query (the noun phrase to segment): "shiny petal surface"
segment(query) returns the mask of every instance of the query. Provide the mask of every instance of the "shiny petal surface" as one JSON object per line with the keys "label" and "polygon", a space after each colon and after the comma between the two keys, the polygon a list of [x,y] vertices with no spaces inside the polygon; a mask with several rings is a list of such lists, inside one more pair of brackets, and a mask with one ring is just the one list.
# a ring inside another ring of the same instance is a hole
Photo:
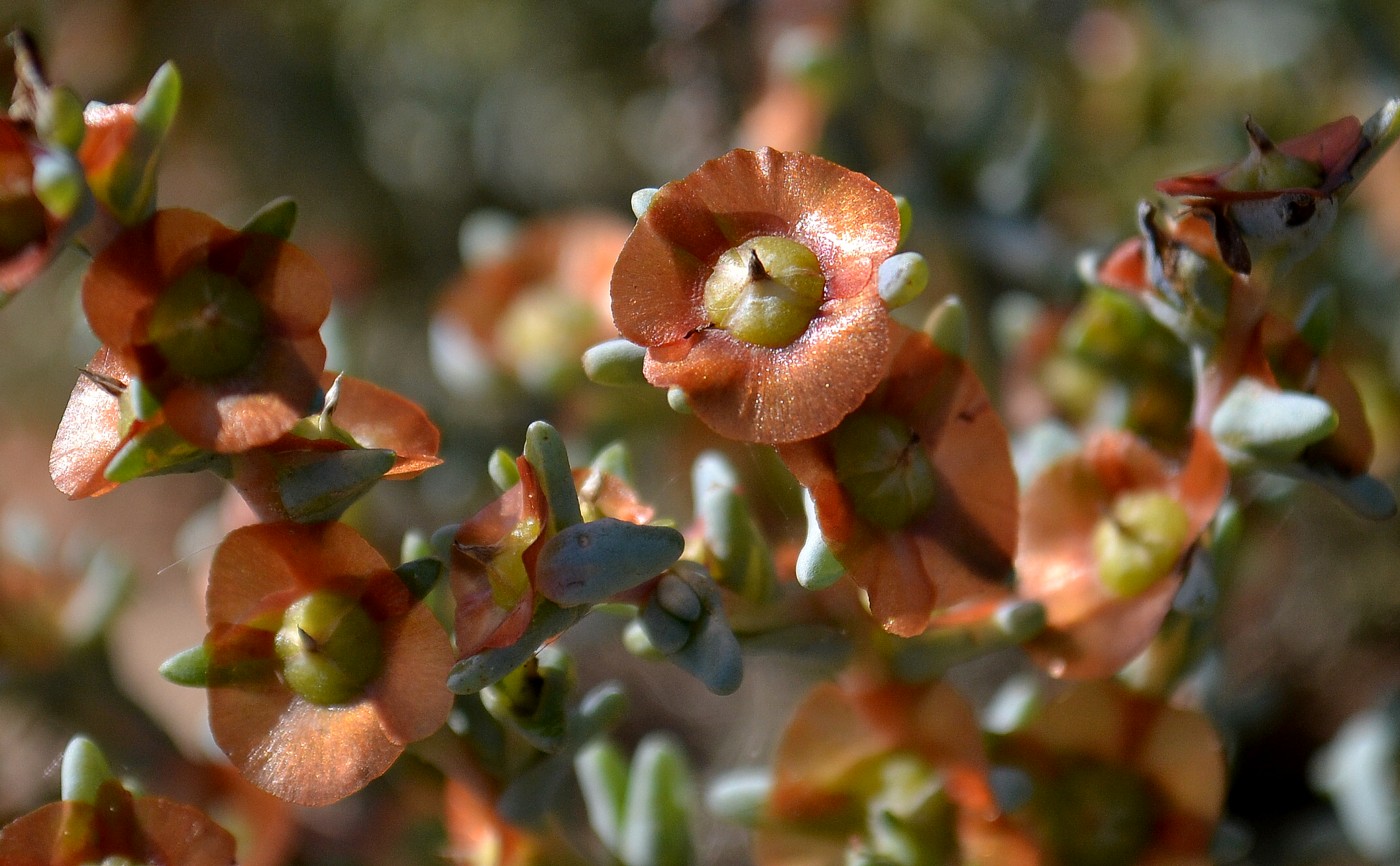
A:
{"label": "shiny petal surface", "polygon": [[[349,376],[341,376],[340,396],[333,415],[333,422],[352,436],[360,446],[393,450],[397,456],[395,464],[385,478],[410,478],[443,461],[437,456],[442,435],[421,407],[401,395],[367,381]],[[321,378],[321,387],[327,390],[337,377],[334,372],[326,371]]]}
{"label": "shiny petal surface", "polygon": [[307,702],[276,682],[264,686],[214,687],[209,690],[211,728],[217,743],[246,779],[274,795],[300,805],[317,806],[335,802],[360,789],[386,771],[403,751],[403,744],[391,740],[382,727],[377,707],[371,700],[329,708]]}
{"label": "shiny petal surface", "polygon": [[208,623],[242,623],[266,609],[267,599],[293,593],[296,597],[321,588],[360,589],[369,575],[389,568],[381,555],[350,526],[339,523],[308,525],[286,522],[245,526],[229,534],[214,553],[206,602]]}
{"label": "shiny petal surface", "polygon": [[[758,151],[734,150],[658,191],[618,257],[612,280],[612,316],[622,336],[649,349],[645,374],[653,384],[684,389],[698,417],[726,437],[770,443],[795,441],[824,433],[857,405],[877,382],[887,340],[885,311],[878,298],[877,267],[897,246],[900,222],[893,198],[867,178],[816,157],[764,148]],[[762,234],[785,237],[803,244],[815,254],[825,280],[822,305],[806,332],[793,343],[775,350],[740,341],[712,327],[703,305],[703,286],[721,252]]]}
{"label": "shiny petal surface", "polygon": [[[52,446],[49,463],[50,473],[56,487],[72,499],[99,496],[115,488],[117,484],[104,479],[103,473],[109,461],[126,439],[120,432],[119,398],[86,375],[80,375],[71,394]],[[89,372],[126,384],[131,378],[113,351],[103,346],[85,368]]]}

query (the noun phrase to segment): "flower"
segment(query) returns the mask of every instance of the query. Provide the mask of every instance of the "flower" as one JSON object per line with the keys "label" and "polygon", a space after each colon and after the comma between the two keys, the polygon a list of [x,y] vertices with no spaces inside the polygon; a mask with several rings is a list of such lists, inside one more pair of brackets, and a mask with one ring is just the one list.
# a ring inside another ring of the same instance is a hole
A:
{"label": "flower", "polygon": [[1005,431],[988,397],[966,361],[936,347],[927,335],[896,325],[886,375],[859,407],[833,430],[813,439],[779,446],[779,456],[813,497],[822,536],[854,582],[869,594],[870,611],[885,630],[905,637],[922,633],[934,620],[936,611],[963,602],[998,600],[1010,595],[1005,585],[1016,547],[1017,485]]}
{"label": "flower", "polygon": [[[558,595],[561,587],[540,575],[548,571],[552,578],[561,576],[545,547],[560,534],[550,530],[551,516],[538,470],[523,456],[515,462],[520,481],[460,525],[452,545],[450,578],[456,604],[455,625],[458,658],[465,659],[485,649],[513,645],[525,632],[542,597],[570,607],[581,602]],[[580,526],[598,527],[601,534],[578,544],[607,559],[607,576],[590,572],[581,584],[565,580],[572,588],[593,596],[583,585],[591,582],[601,595],[640,601],[655,584],[654,578],[679,556],[684,539],[671,529],[645,525],[655,514],[624,481],[613,475],[590,468],[572,470],[583,522],[570,529],[578,540],[586,535]],[[589,569],[581,557],[568,561],[573,568]],[[616,530],[635,530],[619,537]],[[565,551],[561,547],[552,552],[557,556]]]}
{"label": "flower", "polygon": [[1186,464],[1177,469],[1131,433],[1107,429],[1088,439],[1082,452],[1056,462],[1033,481],[1023,494],[1016,570],[1019,594],[1045,604],[1048,630],[1027,646],[1053,675],[1080,678],[1112,676],[1146,646],[1156,632],[1181,583],[1186,556],[1223,499],[1229,472],[1207,433],[1196,431]]}
{"label": "flower", "polygon": [[[231,456],[232,483],[261,520],[295,519],[306,522],[335,518],[380,479],[410,479],[443,462],[437,456],[441,434],[419,405],[398,394],[361,379],[326,371],[320,382],[327,395],[327,407],[319,415],[304,419],[276,442]],[[361,464],[342,462],[346,452],[379,451]]]}
{"label": "flower", "polygon": [[1031,846],[1040,854],[1026,866],[1210,866],[1210,843],[1224,801],[1225,771],[1221,742],[1210,722],[1198,712],[1171,707],[1151,698],[1133,694],[1112,680],[1077,684],[1024,726],[996,742],[989,751],[995,764],[1021,772],[1030,785],[1028,802],[993,821],[964,823],[961,838],[973,863],[998,862],[980,855],[1015,844]]}
{"label": "flower", "polygon": [[704,164],[695,173],[659,189],[620,253],[612,278],[612,312],[621,336],[647,348],[644,374],[653,385],[681,388],[698,418],[725,437],[771,444],[798,441],[825,433],[856,408],[881,378],[889,339],[888,316],[878,292],[878,266],[895,251],[900,236],[899,212],[891,195],[863,176],[811,155],[764,149],[758,151],[736,150]]}
{"label": "flower", "polygon": [[949,685],[937,682],[924,685],[846,681],[815,686],[798,707],[782,735],[774,758],[772,790],[755,840],[754,861],[763,866],[841,866],[852,852],[867,852],[879,857],[883,845],[892,843],[912,862],[959,863],[959,827],[969,820],[990,820],[996,810],[985,775],[986,760],[972,707]]}
{"label": "flower", "polygon": [[284,522],[249,526],[231,532],[215,552],[207,594],[210,723],[216,742],[245,777],[266,791],[301,805],[324,805],[351,794],[385,772],[409,742],[428,736],[444,723],[453,698],[445,686],[453,651],[444,630],[371,546],[350,527],[339,523],[308,525]]}
{"label": "flower", "polygon": [[1286,258],[1294,262],[1313,250],[1335,219],[1338,194],[1354,184],[1353,169],[1373,146],[1357,117],[1344,117],[1298,137],[1275,144],[1251,118],[1246,120],[1251,152],[1243,160],[1225,167],[1165,179],[1157,184],[1158,191],[1180,199],[1210,220],[1223,260],[1234,270],[1248,275],[1260,252],[1284,248]]}
{"label": "flower", "polygon": [[119,781],[109,779],[98,787],[92,803],[75,800],[52,803],[19,818],[0,829],[0,861],[9,866],[86,866],[97,863],[139,863],[154,866],[232,866],[235,861],[235,839],[200,810],[162,798],[132,795]]}
{"label": "flower", "polygon": [[607,296],[610,271],[627,236],[629,227],[619,218],[607,213],[580,212],[532,222],[511,239],[506,250],[472,261],[440,296],[430,331],[433,360],[440,377],[457,391],[474,393],[496,363],[511,371],[526,387],[536,391],[555,390],[578,379],[580,354],[592,344],[614,337]]}
{"label": "flower", "polygon": [[451,556],[451,584],[456,602],[455,627],[458,656],[463,659],[487,648],[507,646],[518,640],[528,626],[535,609],[535,590],[532,576],[547,518],[547,504],[533,468],[523,456],[516,461],[520,482],[462,524],[454,538]]}
{"label": "flower", "polygon": [[326,351],[317,331],[329,312],[330,285],[318,265],[301,250],[270,235],[235,232],[202,213],[179,209],[159,211],[147,221],[119,236],[95,258],[83,282],[83,307],[94,333],[159,400],[167,423],[184,439],[202,449],[223,453],[247,450],[276,440],[314,407]]}

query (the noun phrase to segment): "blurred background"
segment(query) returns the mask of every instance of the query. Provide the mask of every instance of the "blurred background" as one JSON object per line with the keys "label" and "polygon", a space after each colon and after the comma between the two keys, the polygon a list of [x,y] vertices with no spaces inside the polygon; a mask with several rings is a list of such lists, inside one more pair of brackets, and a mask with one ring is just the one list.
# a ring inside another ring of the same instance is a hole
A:
{"label": "blurred background", "polygon": [[[735,145],[811,150],[867,174],[914,205],[913,248],[932,265],[931,291],[906,316],[915,323],[942,296],[958,293],[973,312],[975,355],[993,391],[1009,375],[1027,319],[1080,302],[1077,260],[1134,234],[1136,208],[1157,179],[1233,160],[1244,153],[1246,112],[1280,140],[1350,113],[1364,118],[1400,91],[1400,5],[1387,0],[408,0],[34,0],[0,0],[0,26],[30,28],[47,58],[51,78],[91,100],[132,101],[161,62],[173,59],[184,77],[184,99],[160,174],[161,205],[195,207],[237,226],[269,199],[290,194],[301,206],[294,238],[329,270],[337,293],[329,363],[413,397],[443,426],[446,464],[412,483],[377,489],[356,520],[389,553],[405,530],[457,522],[492,496],[483,461],[494,447],[519,448],[527,422],[545,417],[566,431],[582,457],[624,432],[637,451],[643,493],[680,521],[688,519],[688,457],[716,444],[688,420],[666,413],[660,392],[610,392],[579,381],[572,363],[532,367],[547,347],[566,344],[566,358],[611,333],[603,298],[611,259],[630,226],[629,194],[682,176]],[[29,809],[57,790],[50,763],[71,731],[85,725],[132,773],[190,793],[201,784],[184,766],[204,748],[202,693],[163,684],[155,665],[203,636],[190,571],[219,535],[217,515],[192,525],[185,518],[217,503],[221,485],[203,475],[145,480],[98,500],[68,504],[47,480],[46,454],[76,373],[94,349],[75,302],[86,259],[72,250],[0,314],[0,520],[7,564],[0,578],[0,821]],[[1222,643],[1201,682],[1231,745],[1235,779],[1227,808],[1257,864],[1366,864],[1308,778],[1315,756],[1345,721],[1400,686],[1400,529],[1361,521],[1317,490],[1260,485],[1244,517],[1247,535],[1218,614]],[[1392,153],[1362,186],[1327,243],[1278,287],[1280,309],[1294,312],[1325,287],[1337,317],[1335,352],[1361,388],[1379,444],[1374,472],[1394,483],[1400,463],[1400,162]],[[781,666],[759,664],[739,697],[667,699],[642,691],[637,723],[681,729],[702,771],[762,758],[800,686]],[[57,609],[98,551],[105,565],[132,576],[111,626],[31,651],[33,610]],[[797,533],[795,499],[762,452],[729,449],[756,489],[774,534]],[[297,855],[306,863],[398,862],[405,850],[432,850],[434,831],[427,817],[408,849],[326,844]],[[359,804],[307,819],[330,839],[353,825]],[[715,841],[710,862],[740,863],[729,841]],[[718,726],[738,716],[749,720],[740,736]],[[390,778],[381,790],[412,790]]]}

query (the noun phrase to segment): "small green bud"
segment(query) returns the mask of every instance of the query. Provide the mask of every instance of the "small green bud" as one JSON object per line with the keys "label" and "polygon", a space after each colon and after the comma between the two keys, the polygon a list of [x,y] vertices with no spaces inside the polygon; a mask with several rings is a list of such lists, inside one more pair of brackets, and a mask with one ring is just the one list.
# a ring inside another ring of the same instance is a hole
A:
{"label": "small green bud", "polygon": [[779,348],[791,344],[806,330],[824,298],[825,279],[815,254],[798,242],[780,236],[759,236],[751,239],[721,254],[704,286],[703,295],[705,311],[716,326],[747,342],[771,348]]}
{"label": "small green bud", "polygon": [[209,380],[223,378],[247,367],[261,346],[264,335],[263,311],[258,300],[237,278],[196,265],[184,273],[166,288],[154,305],[147,335],[176,373],[196,379]]}
{"label": "small green bud", "polygon": [[1107,590],[1119,597],[1131,597],[1139,594],[1170,573],[1182,552],[1190,529],[1188,516],[1184,508],[1165,492],[1147,490],[1125,493],[1114,502],[1110,514],[1100,520],[1094,531],[1092,542],[1098,565],[1098,578]]}
{"label": "small green bud", "polygon": [[382,661],[379,628],[356,599],[328,591],[316,591],[302,598],[287,608],[275,640],[276,653],[283,663],[283,676],[288,686],[301,697],[318,705],[329,706],[351,702],[363,693],[364,688],[379,670]]}
{"label": "small green bud", "polygon": [[1241,191],[1262,191],[1295,188],[1316,188],[1323,180],[1322,167],[1312,161],[1293,156],[1278,149],[1270,139],[1252,118],[1246,118],[1246,125],[1251,147],[1250,154],[1242,161],[1218,178],[1220,185],[1226,189]]}
{"label": "small green bud", "polygon": [[929,457],[921,446],[918,435],[902,421],[890,414],[860,410],[843,421],[833,434],[833,449],[836,474],[843,488],[851,498],[854,509],[862,518],[880,527],[893,530],[903,527],[925,512],[933,501],[937,488],[936,475]]}

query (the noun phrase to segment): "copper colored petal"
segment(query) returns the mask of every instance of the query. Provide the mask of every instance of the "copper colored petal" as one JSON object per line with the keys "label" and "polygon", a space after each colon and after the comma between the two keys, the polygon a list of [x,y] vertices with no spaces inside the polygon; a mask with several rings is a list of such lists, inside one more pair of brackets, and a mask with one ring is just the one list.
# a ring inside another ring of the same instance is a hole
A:
{"label": "copper colored petal", "polygon": [[768,805],[768,815],[783,821],[817,820],[829,813],[841,811],[850,797],[842,788],[843,778],[859,764],[896,746],[889,730],[872,726],[851,695],[834,683],[823,683],[815,687],[799,705],[785,729],[774,758],[774,782]]}
{"label": "copper colored petal", "polygon": [[[118,485],[103,478],[106,466],[126,438],[120,434],[120,417],[119,398],[88,376],[80,374],[72,392],[54,440],[49,462],[50,475],[56,487],[72,499],[100,496]],[[85,369],[89,372],[125,383],[131,378],[113,351],[102,346]]]}
{"label": "copper colored petal", "polygon": [[261,611],[268,596],[291,592],[302,595],[324,587],[360,588],[367,576],[387,569],[387,564],[379,553],[352,528],[342,523],[307,525],[284,522],[242,527],[229,534],[216,550],[211,568],[206,604],[208,623],[239,623]]}
{"label": "copper colored petal", "polygon": [[449,842],[448,859],[455,864],[490,864],[494,866],[526,866],[534,861],[537,846],[527,833],[506,821],[495,808],[491,798],[449,777],[444,784],[444,822]]}
{"label": "copper colored petal", "polygon": [[308,412],[319,391],[319,380],[325,361],[325,348],[318,335],[292,339],[268,339],[249,369],[237,375],[213,381],[176,380],[164,398],[162,406],[168,424],[192,445],[219,453],[235,453],[270,444],[285,433]]}
{"label": "copper colored petal", "polygon": [[136,797],[134,801],[134,811],[144,849],[140,858],[143,863],[177,866],[232,866],[235,861],[235,838],[202,812],[192,807],[156,797]]}
{"label": "copper colored petal", "polygon": [[777,444],[807,439],[829,431],[856,408],[878,382],[884,368],[889,337],[888,316],[877,294],[825,303],[804,334],[784,348],[769,349],[742,341],[717,328],[701,331],[683,345],[650,350],[643,369],[649,382],[662,387],[678,386],[685,391],[695,415],[721,435],[737,440]]}
{"label": "copper colored petal", "polygon": [[128,816],[135,825],[115,828],[125,839],[120,850],[109,850],[93,806],[84,802],[70,801],[51,803],[13,821],[0,830],[0,861],[9,866],[85,866],[109,855],[134,856],[139,862],[160,866],[232,866],[235,861],[235,839],[198,809],[161,798],[137,797]]}
{"label": "copper colored petal", "polygon": [[595,509],[599,515],[639,524],[648,524],[655,516],[654,508],[646,504],[632,487],[620,478],[608,473],[600,473],[588,468],[575,468],[572,474],[581,501]]}
{"label": "copper colored petal", "polygon": [[[339,398],[332,417],[333,422],[348,433],[363,447],[393,450],[397,460],[386,478],[410,478],[442,462],[437,456],[440,445],[440,432],[421,407],[401,395],[367,381],[349,376],[341,376]],[[325,371],[321,378],[321,389],[329,389],[336,378],[336,373]]]}
{"label": "copper colored petal", "polygon": [[910,426],[938,476],[935,498],[925,512],[899,531],[882,530],[860,519],[835,475],[834,460],[824,440],[780,446],[779,455],[814,497],[823,536],[852,579],[869,594],[871,612],[887,631],[908,637],[925,631],[936,609],[1010,594],[1006,585],[1017,541],[1017,484],[1010,457],[1007,435],[979,381],[965,362],[938,350],[927,336],[902,327],[896,329],[889,373],[860,408],[892,414]]}
{"label": "copper colored petal", "polygon": [[278,682],[259,689],[248,685],[209,688],[210,723],[217,744],[247,779],[270,793],[299,805],[324,806],[354,793],[386,771],[403,751],[403,745],[390,740],[383,730],[376,705],[366,699],[350,705],[330,707],[318,706],[298,697]]}
{"label": "copper colored petal", "polygon": [[383,732],[391,742],[404,744],[427,737],[441,727],[452,707],[453,695],[447,688],[446,681],[455,659],[451,644],[442,626],[426,606],[418,603],[402,617],[386,625],[381,634],[383,659],[381,670],[368,688],[368,697],[378,712]]}
{"label": "copper colored petal", "polygon": [[241,256],[245,273],[236,273],[262,303],[266,312],[266,326],[274,333],[289,337],[315,335],[329,314],[332,300],[332,290],[329,278],[317,262],[299,247],[267,235],[241,235],[220,250],[221,254]]}
{"label": "copper colored petal", "polygon": [[79,866],[99,860],[104,855],[98,846],[92,805],[80,802],[66,801],[48,804],[11,822],[0,829],[0,861],[9,866]]}

